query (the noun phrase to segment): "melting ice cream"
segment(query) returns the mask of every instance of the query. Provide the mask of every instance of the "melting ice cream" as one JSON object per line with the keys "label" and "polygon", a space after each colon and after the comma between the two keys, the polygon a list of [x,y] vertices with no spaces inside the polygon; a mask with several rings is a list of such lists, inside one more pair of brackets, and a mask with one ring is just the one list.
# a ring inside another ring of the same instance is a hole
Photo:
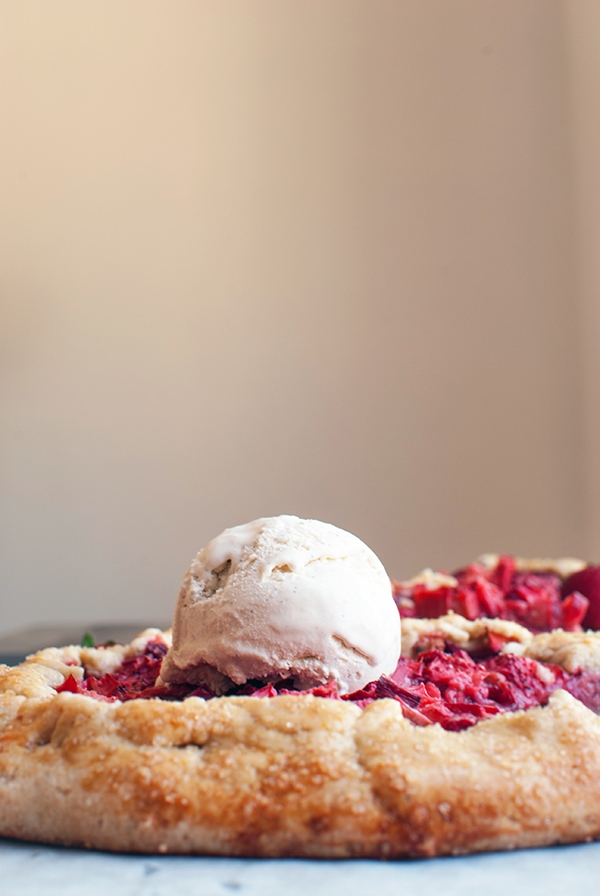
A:
{"label": "melting ice cream", "polygon": [[400,652],[400,619],[392,594],[390,581],[380,560],[359,538],[330,524],[287,515],[260,519],[224,531],[199,552],[187,572],[178,597],[173,624],[173,644],[162,666],[161,679],[171,682],[205,683],[222,693],[249,680],[291,680],[295,687],[308,688],[334,680],[342,693],[354,691],[365,684],[394,671]]}

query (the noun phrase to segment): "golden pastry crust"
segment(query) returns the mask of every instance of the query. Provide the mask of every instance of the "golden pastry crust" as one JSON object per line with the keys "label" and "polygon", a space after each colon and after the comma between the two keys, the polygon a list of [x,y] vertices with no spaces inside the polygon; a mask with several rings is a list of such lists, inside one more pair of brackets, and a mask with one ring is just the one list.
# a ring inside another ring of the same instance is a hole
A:
{"label": "golden pastry crust", "polygon": [[443,640],[454,643],[459,647],[468,651],[473,651],[483,647],[490,633],[502,636],[510,647],[509,651],[521,653],[536,637],[526,628],[515,622],[494,618],[479,618],[471,621],[451,611],[446,615],[433,619],[406,618],[402,620],[402,656],[414,656],[417,646],[437,636],[442,636]]}
{"label": "golden pastry crust", "polygon": [[[546,707],[498,716],[459,733],[443,730],[438,724],[419,729],[404,718],[399,703],[382,699],[362,709],[351,703],[303,695],[272,698],[228,697],[207,701],[193,697],[180,703],[152,700],[109,703],[53,689],[70,674],[79,679],[86,670],[113,671],[125,657],[137,654],[157,631],[151,629],[126,647],[100,650],[73,647],[41,651],[16,668],[0,667],[0,835],[30,840],[118,851],[256,856],[361,857],[391,858],[442,855],[600,839],[600,718],[564,691],[555,691]],[[441,620],[406,620],[406,630],[454,632],[455,638],[473,643],[487,627],[500,627],[515,649],[557,661],[572,642],[583,639],[588,656],[600,643],[600,634],[533,636],[520,627],[490,619],[470,622],[452,614]]]}
{"label": "golden pastry crust", "polygon": [[481,618],[469,620],[453,612],[449,613],[436,619],[417,619],[410,618],[402,620],[402,656],[414,656],[419,646],[439,636],[469,652],[474,652],[485,646],[489,634],[500,635],[505,642],[501,652],[522,655],[543,663],[550,663],[560,666],[570,673],[575,673],[581,670],[600,675],[600,631],[569,632],[559,629],[534,635],[527,629],[515,622],[494,618]]}

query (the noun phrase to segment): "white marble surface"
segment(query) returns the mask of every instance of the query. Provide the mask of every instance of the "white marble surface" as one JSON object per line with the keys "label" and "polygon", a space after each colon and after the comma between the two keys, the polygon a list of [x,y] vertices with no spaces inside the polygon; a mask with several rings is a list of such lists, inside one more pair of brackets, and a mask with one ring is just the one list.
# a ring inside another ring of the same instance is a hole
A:
{"label": "white marble surface", "polygon": [[26,896],[82,896],[191,896],[321,896],[451,896],[571,896],[596,896],[600,890],[600,843],[587,845],[410,862],[272,860],[125,856],[46,847],[0,839],[0,894]]}

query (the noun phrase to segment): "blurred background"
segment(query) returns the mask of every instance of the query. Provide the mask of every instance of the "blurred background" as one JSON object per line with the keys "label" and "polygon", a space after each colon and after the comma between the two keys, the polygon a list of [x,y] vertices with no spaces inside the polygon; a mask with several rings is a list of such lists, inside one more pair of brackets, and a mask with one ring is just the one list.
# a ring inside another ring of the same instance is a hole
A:
{"label": "blurred background", "polygon": [[193,554],[224,527],[280,512],[323,519],[355,532],[379,554],[392,577],[409,577],[425,565],[454,568],[486,550],[543,556],[572,554],[600,560],[600,252],[600,4],[593,0],[105,0],[0,0],[0,633],[35,623],[169,619],[179,583]]}

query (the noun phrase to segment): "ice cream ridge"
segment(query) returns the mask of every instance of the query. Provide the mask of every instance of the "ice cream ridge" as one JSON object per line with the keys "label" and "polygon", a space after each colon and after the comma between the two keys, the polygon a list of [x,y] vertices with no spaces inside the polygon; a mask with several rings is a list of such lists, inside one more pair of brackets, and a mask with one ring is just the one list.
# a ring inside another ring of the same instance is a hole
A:
{"label": "ice cream ridge", "polygon": [[383,675],[391,675],[397,666],[401,644],[400,620],[389,577],[377,556],[357,537],[331,524],[287,515],[259,519],[224,531],[199,552],[187,571],[178,596],[173,622],[173,642],[161,667],[162,682],[204,684],[220,695],[248,681],[289,681],[294,688],[305,689],[335,681],[340,694],[353,692]]}

